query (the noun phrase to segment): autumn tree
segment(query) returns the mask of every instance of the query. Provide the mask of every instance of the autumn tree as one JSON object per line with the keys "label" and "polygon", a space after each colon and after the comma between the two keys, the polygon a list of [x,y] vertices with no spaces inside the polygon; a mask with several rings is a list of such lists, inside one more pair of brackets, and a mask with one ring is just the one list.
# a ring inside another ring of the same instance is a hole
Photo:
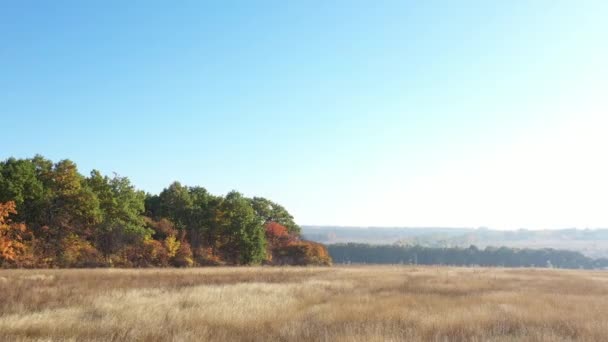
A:
{"label": "autumn tree", "polygon": [[276,252],[280,250],[284,247],[294,242],[299,240],[299,237],[293,234],[290,234],[286,227],[274,221],[270,221],[265,223],[265,235],[267,243],[267,257],[266,262],[271,263],[276,259]]}
{"label": "autumn tree", "polygon": [[265,224],[265,234],[268,245],[271,248],[275,248],[287,245],[295,242],[300,240],[298,235],[289,232],[286,227],[274,221],[270,221]]}
{"label": "autumn tree", "polygon": [[75,164],[69,160],[63,160],[50,166],[41,158],[33,161],[36,166],[37,176],[43,185],[44,195],[41,201],[36,204],[38,214],[26,223],[32,226],[34,232],[41,242],[40,255],[48,264],[53,264],[60,258],[64,244],[63,240],[70,236],[75,235],[86,240],[93,238],[96,225],[100,223],[102,219],[98,198],[86,183],[84,177],[79,173]]}
{"label": "autumn tree", "polygon": [[311,265],[328,266],[332,264],[332,260],[325,246],[321,244],[310,241],[299,241],[275,248],[273,262],[280,265]]}
{"label": "autumn tree", "polygon": [[13,223],[9,216],[17,214],[15,203],[11,201],[4,203],[0,203],[0,265],[13,264],[17,262],[19,257],[24,254],[26,247],[24,243],[24,235],[28,232],[24,224]]}
{"label": "autumn tree", "polygon": [[90,187],[88,187],[83,176],[78,173],[76,164],[69,160],[62,160],[54,165],[52,172],[49,187],[51,191],[51,198],[50,205],[47,209],[47,225],[53,229],[60,236],[66,236],[72,233],[82,236],[92,236],[92,228],[102,220],[102,213],[99,207],[99,201],[97,197]]}

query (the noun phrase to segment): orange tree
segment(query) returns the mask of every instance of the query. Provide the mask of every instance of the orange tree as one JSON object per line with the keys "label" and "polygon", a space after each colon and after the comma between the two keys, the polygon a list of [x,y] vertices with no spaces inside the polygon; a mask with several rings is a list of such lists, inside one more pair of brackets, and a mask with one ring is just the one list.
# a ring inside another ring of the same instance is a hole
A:
{"label": "orange tree", "polygon": [[12,201],[4,203],[0,203],[0,265],[5,264],[15,263],[21,255],[23,255],[26,249],[26,246],[23,241],[23,237],[27,232],[26,226],[23,224],[13,223],[9,218],[10,215],[18,213],[15,209],[15,203]]}

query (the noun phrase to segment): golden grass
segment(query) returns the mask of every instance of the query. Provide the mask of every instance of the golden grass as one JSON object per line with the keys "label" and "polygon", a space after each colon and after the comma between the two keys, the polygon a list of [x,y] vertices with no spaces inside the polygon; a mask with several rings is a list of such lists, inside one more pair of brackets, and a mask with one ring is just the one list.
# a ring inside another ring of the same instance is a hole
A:
{"label": "golden grass", "polygon": [[120,270],[114,269],[75,270],[0,270],[0,341],[232,341],[574,341],[608,341],[608,273],[585,271],[428,267],[370,267],[296,268],[217,268]]}

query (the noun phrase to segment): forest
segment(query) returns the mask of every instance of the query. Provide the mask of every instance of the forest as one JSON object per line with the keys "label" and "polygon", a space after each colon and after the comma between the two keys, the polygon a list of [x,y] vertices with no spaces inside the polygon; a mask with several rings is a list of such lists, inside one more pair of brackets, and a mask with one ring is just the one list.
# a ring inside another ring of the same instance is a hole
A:
{"label": "forest", "polygon": [[186,186],[174,181],[159,194],[150,194],[137,189],[129,179],[115,174],[111,178],[94,169],[88,176],[81,175],[73,161],[67,159],[54,162],[40,155],[27,159],[10,158],[0,162],[0,268],[129,267],[175,267],[241,265],[330,265],[332,261],[323,245],[302,239],[299,227],[285,208],[279,204],[262,197],[249,198],[233,190],[224,196],[213,195],[201,186]]}
{"label": "forest", "polygon": [[329,253],[335,263],[376,264],[407,264],[430,265],[475,266],[524,267],[549,267],[575,269],[595,269],[608,268],[608,259],[604,258],[595,259],[585,256],[578,251],[559,250],[547,248],[543,249],[523,249],[503,247],[488,247],[480,249],[473,245],[467,248],[453,247],[445,248],[417,246],[385,245],[374,245],[354,243],[328,245]]}

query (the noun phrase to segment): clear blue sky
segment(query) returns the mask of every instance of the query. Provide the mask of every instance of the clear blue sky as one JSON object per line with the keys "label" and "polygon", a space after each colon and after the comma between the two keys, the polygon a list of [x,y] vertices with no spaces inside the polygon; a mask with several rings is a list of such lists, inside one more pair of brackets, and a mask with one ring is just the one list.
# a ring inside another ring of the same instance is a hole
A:
{"label": "clear blue sky", "polygon": [[70,158],[85,175],[93,168],[127,176],[141,189],[157,193],[175,179],[189,185],[201,185],[218,195],[234,188],[248,195],[266,196],[288,207],[300,224],[489,226],[499,228],[608,227],[608,190],[606,156],[608,66],[608,1],[60,1],[10,1],[0,1],[0,117],[2,124],[0,158],[29,157],[39,153],[54,160]]}

